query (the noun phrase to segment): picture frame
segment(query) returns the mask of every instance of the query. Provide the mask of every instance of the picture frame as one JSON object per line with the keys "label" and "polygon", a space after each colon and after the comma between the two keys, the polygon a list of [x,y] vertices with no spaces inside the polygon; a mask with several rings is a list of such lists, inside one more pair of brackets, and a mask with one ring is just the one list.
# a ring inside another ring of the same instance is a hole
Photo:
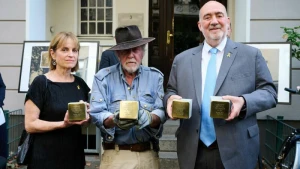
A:
{"label": "picture frame", "polygon": [[291,104],[291,95],[290,93],[285,91],[284,88],[290,88],[291,86],[291,65],[292,61],[291,56],[291,43],[287,42],[252,42],[248,43],[245,43],[245,44],[259,49],[262,53],[262,54],[266,61],[272,77],[274,83],[277,89],[278,93],[277,92],[278,98],[278,104]]}
{"label": "picture frame", "polygon": [[[23,46],[22,58],[21,65],[19,81],[19,85],[18,92],[21,93],[26,93],[28,90],[30,85],[36,76],[47,73],[49,69],[50,62],[48,56],[48,49],[51,41],[24,41]],[[95,41],[87,42],[89,41],[80,41],[80,46],[78,62],[79,64],[79,70],[71,73],[82,78],[87,84],[92,89],[93,78],[97,70],[97,60],[99,53],[99,42]]]}
{"label": "picture frame", "polygon": [[99,56],[97,60],[97,70],[101,69],[100,68],[100,64],[102,53],[106,50],[112,47],[113,46],[115,45],[100,45],[99,49],[100,47],[99,52],[100,50],[99,55]]}

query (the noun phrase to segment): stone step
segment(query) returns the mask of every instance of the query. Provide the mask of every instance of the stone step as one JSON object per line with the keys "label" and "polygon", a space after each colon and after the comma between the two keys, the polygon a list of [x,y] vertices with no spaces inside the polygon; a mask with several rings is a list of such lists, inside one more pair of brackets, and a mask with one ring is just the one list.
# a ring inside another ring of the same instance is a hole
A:
{"label": "stone step", "polygon": [[160,164],[160,169],[179,169],[179,166],[177,158],[177,153],[175,152],[159,152]]}
{"label": "stone step", "polygon": [[163,135],[160,139],[159,143],[160,147],[160,151],[172,152],[176,152],[177,150],[177,144],[176,146],[177,142],[176,144],[177,139],[176,139],[175,135]]}
{"label": "stone step", "polygon": [[167,120],[164,125],[163,135],[167,134],[168,135],[175,134],[176,131],[179,125],[179,120],[173,121],[175,120]]}

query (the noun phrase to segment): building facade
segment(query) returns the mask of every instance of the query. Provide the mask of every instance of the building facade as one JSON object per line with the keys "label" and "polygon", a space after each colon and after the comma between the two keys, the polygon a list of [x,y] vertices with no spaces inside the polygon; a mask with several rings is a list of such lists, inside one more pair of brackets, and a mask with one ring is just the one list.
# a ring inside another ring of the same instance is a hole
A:
{"label": "building facade", "polygon": [[[24,109],[24,103],[25,93],[19,93],[20,77],[22,73],[22,65],[23,41],[49,41],[57,33],[61,31],[70,31],[75,33],[81,41],[96,41],[100,42],[100,52],[115,44],[114,35],[114,30],[119,26],[130,24],[137,24],[141,30],[144,37],[151,36],[157,39],[147,47],[146,54],[143,60],[143,65],[158,67],[165,75],[165,84],[167,81],[172,62],[176,54],[187,48],[195,46],[203,40],[197,28],[198,14],[199,8],[208,0],[62,0],[0,0],[0,71],[7,87],[4,109],[9,110]],[[278,0],[218,0],[227,6],[228,14],[231,21],[232,32],[231,39],[240,42],[283,42],[286,40],[282,38],[283,30],[279,27],[292,27],[300,25],[300,14],[297,9],[300,5],[300,0],[290,0],[286,1]],[[284,116],[284,120],[300,120],[299,112],[296,111],[300,109],[300,95],[291,95],[291,99],[289,103],[285,104],[280,104],[275,108],[258,114],[258,118],[263,120],[267,114],[274,116]],[[300,79],[298,75],[300,71],[300,61],[292,58],[290,69],[290,86],[282,86],[295,88],[300,83]]]}

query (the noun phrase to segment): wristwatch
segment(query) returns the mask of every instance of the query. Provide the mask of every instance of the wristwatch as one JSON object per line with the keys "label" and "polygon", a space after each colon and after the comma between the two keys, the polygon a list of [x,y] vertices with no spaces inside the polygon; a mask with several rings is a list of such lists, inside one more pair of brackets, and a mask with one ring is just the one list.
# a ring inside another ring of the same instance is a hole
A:
{"label": "wristwatch", "polygon": [[238,117],[242,119],[245,118],[247,110],[247,104],[245,98],[243,96],[239,96],[242,97],[244,100],[244,104],[241,109],[240,113]]}

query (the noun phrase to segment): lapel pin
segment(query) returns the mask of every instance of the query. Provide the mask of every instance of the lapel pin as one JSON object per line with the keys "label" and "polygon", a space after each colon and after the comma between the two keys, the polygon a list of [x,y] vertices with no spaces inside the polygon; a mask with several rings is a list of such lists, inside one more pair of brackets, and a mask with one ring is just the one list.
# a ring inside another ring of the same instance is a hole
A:
{"label": "lapel pin", "polygon": [[231,55],[231,53],[228,53],[227,55],[228,59]]}
{"label": "lapel pin", "polygon": [[80,86],[78,84],[77,86],[78,90],[80,90]]}

